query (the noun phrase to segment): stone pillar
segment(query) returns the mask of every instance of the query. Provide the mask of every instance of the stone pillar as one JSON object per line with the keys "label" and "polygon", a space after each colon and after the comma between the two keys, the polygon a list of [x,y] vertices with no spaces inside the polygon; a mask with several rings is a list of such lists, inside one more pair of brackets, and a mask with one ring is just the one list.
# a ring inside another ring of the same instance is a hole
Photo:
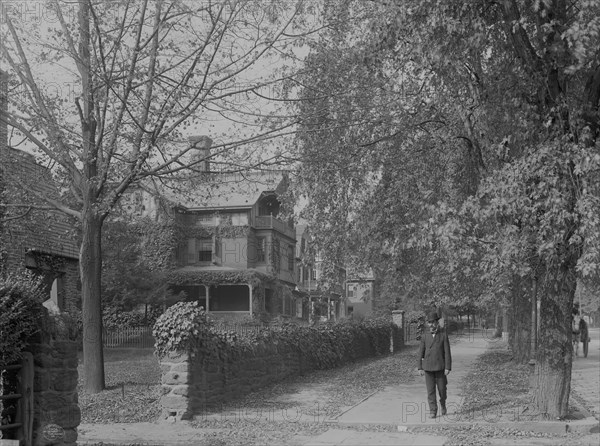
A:
{"label": "stone pillar", "polygon": [[392,313],[392,320],[399,328],[404,329],[405,321],[405,311],[403,310],[393,310]]}
{"label": "stone pillar", "polygon": [[[400,332],[401,338],[394,336],[394,331],[392,328],[392,334],[390,346],[390,352],[393,353],[400,350],[404,341],[405,337],[405,333],[404,329],[405,325],[405,310],[392,310],[392,321],[398,328]],[[396,343],[394,343],[394,338],[396,338]]]}
{"label": "stone pillar", "polygon": [[33,446],[53,445],[67,446],[75,446],[77,439],[77,428],[81,420],[81,414],[78,404],[77,386],[78,382],[78,343],[62,315],[47,316],[43,328],[32,340],[28,348],[33,355],[34,369],[33,389],[34,393],[33,422]]}
{"label": "stone pillar", "polygon": [[168,354],[160,360],[160,365],[162,373],[162,395],[160,403],[163,409],[162,418],[173,422],[191,417],[190,394],[192,382],[191,365],[191,359],[189,353],[183,352],[173,352]]}

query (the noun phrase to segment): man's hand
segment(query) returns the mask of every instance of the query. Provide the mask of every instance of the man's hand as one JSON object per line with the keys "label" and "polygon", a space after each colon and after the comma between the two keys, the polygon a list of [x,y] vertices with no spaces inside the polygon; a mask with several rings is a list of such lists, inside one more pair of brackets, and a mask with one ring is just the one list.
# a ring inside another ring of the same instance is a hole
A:
{"label": "man's hand", "polygon": [[424,371],[423,369],[419,369],[418,371],[420,376],[424,376]]}
{"label": "man's hand", "polygon": [[451,372],[449,371],[451,370],[445,369],[444,373],[445,371],[445,375],[447,375]]}

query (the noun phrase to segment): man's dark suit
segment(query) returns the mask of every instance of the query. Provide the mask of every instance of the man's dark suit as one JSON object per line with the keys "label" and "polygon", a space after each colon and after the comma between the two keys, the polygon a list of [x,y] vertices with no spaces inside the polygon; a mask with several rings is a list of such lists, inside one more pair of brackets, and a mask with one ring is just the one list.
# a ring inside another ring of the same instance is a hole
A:
{"label": "man's dark suit", "polygon": [[451,370],[452,361],[451,356],[449,341],[445,330],[439,328],[434,337],[430,331],[426,329],[422,337],[418,357],[418,369],[425,371],[428,400],[431,412],[437,413],[437,404],[435,391],[437,386],[440,398],[440,404],[444,409],[447,396],[446,388],[447,386],[447,378],[445,374],[445,370]]}

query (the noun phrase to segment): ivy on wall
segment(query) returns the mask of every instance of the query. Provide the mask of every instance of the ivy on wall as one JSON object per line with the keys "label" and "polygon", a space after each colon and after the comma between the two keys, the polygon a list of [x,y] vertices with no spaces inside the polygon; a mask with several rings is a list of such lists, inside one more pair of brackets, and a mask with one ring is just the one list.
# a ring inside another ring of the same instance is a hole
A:
{"label": "ivy on wall", "polygon": [[170,271],[166,277],[169,284],[176,285],[188,285],[203,284],[208,286],[226,284],[249,284],[257,288],[263,282],[267,283],[274,282],[274,279],[266,275],[256,271],[241,270],[239,271],[176,271]]}
{"label": "ivy on wall", "polygon": [[417,330],[417,335],[415,339],[420,340],[424,331],[425,327],[425,323],[426,315],[423,311],[412,311],[405,315],[405,322],[408,324],[416,324]]}
{"label": "ivy on wall", "polygon": [[199,225],[193,220],[194,214],[188,214],[180,212],[177,217],[173,219],[172,224],[180,242],[190,238],[210,238],[214,236],[221,239],[226,238],[247,238],[250,232],[250,225],[234,225],[230,216],[216,212],[211,215],[213,219],[219,219],[219,224],[215,226],[211,225]]}

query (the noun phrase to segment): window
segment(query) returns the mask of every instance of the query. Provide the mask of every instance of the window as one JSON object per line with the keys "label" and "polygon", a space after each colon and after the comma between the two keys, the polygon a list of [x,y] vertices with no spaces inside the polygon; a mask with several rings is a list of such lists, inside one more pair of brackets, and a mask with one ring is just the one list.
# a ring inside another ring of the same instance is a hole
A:
{"label": "window", "polygon": [[291,296],[286,296],[284,300],[284,314],[288,316],[293,316],[295,308],[294,301]]}
{"label": "window", "polygon": [[249,289],[247,285],[223,285],[219,286],[212,286],[210,290],[210,295],[209,299],[210,311],[249,311],[250,309]]}
{"label": "window", "polygon": [[198,259],[199,262],[212,262],[213,246],[212,239],[199,239]]}
{"label": "window", "polygon": [[198,261],[201,262],[208,262],[212,261],[212,251],[210,250],[200,250],[198,253]]}
{"label": "window", "polygon": [[257,237],[256,258],[258,263],[263,263],[266,261],[265,254],[265,238],[263,237]]}
{"label": "window", "polygon": [[248,214],[246,213],[232,213],[231,216],[231,221],[233,226],[241,226],[248,225]]}
{"label": "window", "polygon": [[293,245],[289,245],[288,252],[288,271],[292,272],[294,269],[294,247]]}
{"label": "window", "polygon": [[350,298],[354,297],[354,291],[356,287],[355,285],[351,284],[349,284],[347,288],[347,297]]}
{"label": "window", "polygon": [[315,268],[312,268],[310,272],[311,274],[311,280],[317,280],[317,272]]}

